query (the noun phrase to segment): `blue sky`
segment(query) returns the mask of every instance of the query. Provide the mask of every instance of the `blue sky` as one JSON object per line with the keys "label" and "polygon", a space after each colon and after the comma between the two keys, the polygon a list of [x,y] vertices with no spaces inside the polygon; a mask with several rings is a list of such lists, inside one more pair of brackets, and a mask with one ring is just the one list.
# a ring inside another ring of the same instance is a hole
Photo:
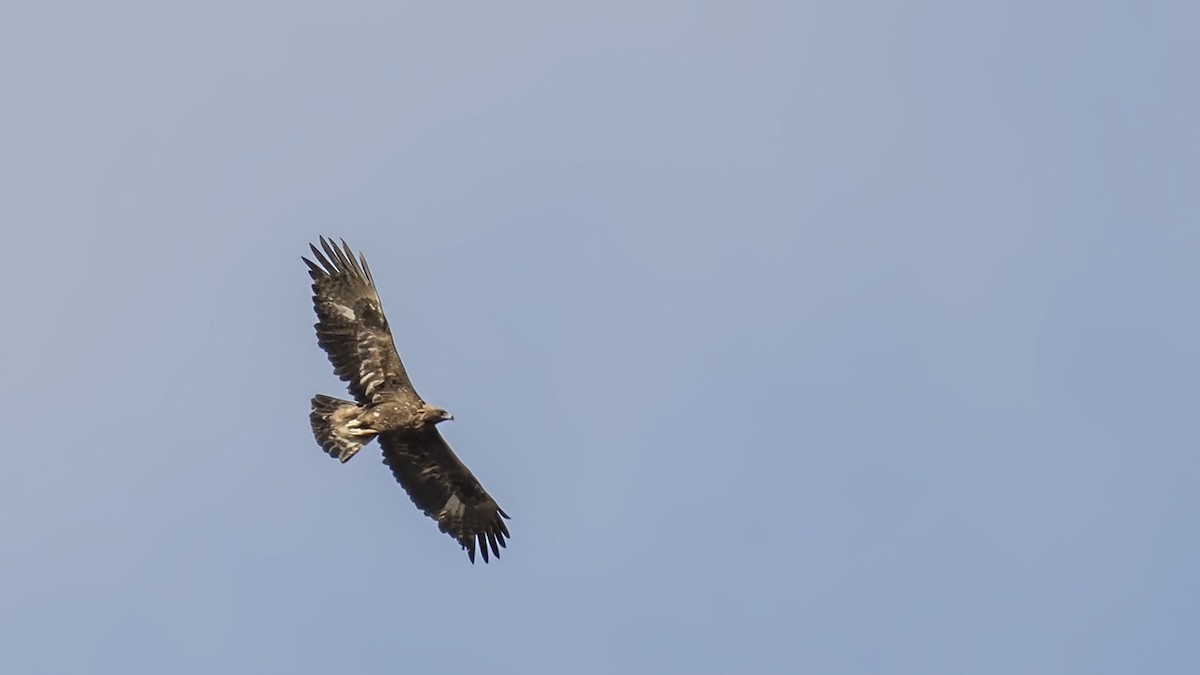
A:
{"label": "blue sky", "polygon": [[[0,217],[6,237],[3,423],[8,457],[0,484],[0,670],[13,673],[424,672],[1184,673],[1200,661],[1197,412],[1200,407],[1200,140],[1195,7],[1184,3],[398,3],[74,3],[0,7]],[[303,254],[320,233],[345,238],[368,256],[410,374],[425,398],[457,415],[443,433],[511,516],[512,539],[500,562],[476,566],[412,506],[370,448],[342,467],[319,451],[306,422],[310,395],[345,393],[316,345]]]}

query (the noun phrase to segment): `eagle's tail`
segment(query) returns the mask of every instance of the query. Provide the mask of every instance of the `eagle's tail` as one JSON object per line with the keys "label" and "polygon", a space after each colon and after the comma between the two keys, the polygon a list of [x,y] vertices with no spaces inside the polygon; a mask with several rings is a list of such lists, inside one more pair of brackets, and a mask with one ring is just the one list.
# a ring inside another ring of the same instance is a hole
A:
{"label": "eagle's tail", "polygon": [[376,436],[374,432],[359,425],[359,416],[363,408],[352,402],[319,394],[313,397],[310,421],[314,436],[326,453],[344,463],[354,456],[364,444]]}

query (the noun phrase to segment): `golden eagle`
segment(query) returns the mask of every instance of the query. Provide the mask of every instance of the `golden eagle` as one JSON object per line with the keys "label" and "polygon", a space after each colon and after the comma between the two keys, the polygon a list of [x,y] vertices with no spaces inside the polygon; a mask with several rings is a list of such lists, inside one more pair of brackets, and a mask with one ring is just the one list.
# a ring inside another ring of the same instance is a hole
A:
{"label": "golden eagle", "polygon": [[454,418],[448,411],[426,404],[414,389],[395,346],[369,267],[361,252],[357,260],[344,239],[340,247],[320,237],[321,249],[309,244],[317,263],[302,257],[311,274],[318,343],[327,354],[336,373],[347,385],[356,402],[320,395],[313,397],[310,421],[316,441],[331,456],[345,463],[373,438],[379,438],[384,462],[418,508],[438,522],[440,530],[458,540],[474,564],[477,542],[485,562],[489,561],[489,550],[498,558],[510,534],[503,520],[509,518],[442,438],[435,425]]}

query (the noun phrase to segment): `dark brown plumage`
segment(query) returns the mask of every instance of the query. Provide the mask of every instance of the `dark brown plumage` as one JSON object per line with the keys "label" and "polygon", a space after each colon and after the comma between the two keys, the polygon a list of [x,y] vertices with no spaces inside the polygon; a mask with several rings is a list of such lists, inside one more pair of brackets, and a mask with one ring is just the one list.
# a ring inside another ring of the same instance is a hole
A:
{"label": "dark brown plumage", "polygon": [[485,562],[489,562],[489,551],[498,558],[510,534],[503,520],[509,518],[450,448],[435,426],[453,418],[448,412],[425,403],[413,387],[394,344],[369,267],[361,253],[357,260],[344,239],[339,247],[321,237],[320,249],[310,244],[316,262],[303,257],[313,281],[313,302],[318,321],[315,325],[319,345],[325,350],[336,374],[346,383],[356,402],[320,395],[313,397],[310,420],[315,438],[328,455],[346,462],[374,437],[379,439],[385,463],[416,506],[463,546],[474,563],[477,544]]}

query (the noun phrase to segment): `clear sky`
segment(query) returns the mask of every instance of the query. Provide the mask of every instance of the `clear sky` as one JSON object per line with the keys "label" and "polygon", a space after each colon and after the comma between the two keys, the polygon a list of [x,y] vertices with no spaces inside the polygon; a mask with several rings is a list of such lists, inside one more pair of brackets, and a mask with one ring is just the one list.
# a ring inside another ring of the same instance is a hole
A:
{"label": "clear sky", "polygon": [[[1186,673],[1200,664],[1200,354],[1200,52],[1196,3],[1022,2],[188,3],[8,3],[0,8],[0,207],[5,243],[1,423],[7,436],[0,478],[0,671],[7,673],[992,673]],[[320,233],[345,238],[371,262],[401,353],[422,396],[457,415],[442,431],[511,517],[512,542],[498,563],[477,565],[412,506],[371,447],[343,466],[324,455],[311,437],[306,412],[313,393],[346,395],[316,343],[303,253]]]}

